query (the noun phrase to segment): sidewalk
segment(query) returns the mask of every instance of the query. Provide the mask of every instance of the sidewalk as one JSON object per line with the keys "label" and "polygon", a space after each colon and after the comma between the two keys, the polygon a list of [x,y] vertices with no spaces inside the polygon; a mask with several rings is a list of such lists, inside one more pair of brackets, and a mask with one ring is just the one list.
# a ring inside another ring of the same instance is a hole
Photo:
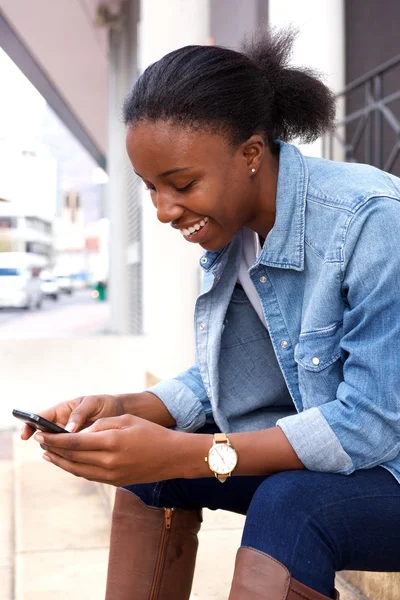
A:
{"label": "sidewalk", "polygon": [[[110,525],[110,510],[99,485],[70,475],[43,460],[39,446],[35,441],[22,442],[19,437],[19,424],[15,433],[4,429],[15,426],[12,418],[0,419],[0,501],[0,600],[100,600],[104,599]],[[34,410],[85,393],[114,393],[143,388],[142,344],[133,338],[116,338],[112,337],[78,340],[43,340],[23,342],[4,342],[0,343],[1,384],[1,407],[4,417],[9,414],[15,402],[19,407]],[[244,517],[222,511],[204,511],[204,522],[199,536],[200,544],[192,595],[192,600],[226,600],[229,592],[236,551],[240,544]],[[341,600],[355,600],[359,597],[342,592]]]}
{"label": "sidewalk", "polygon": [[[99,600],[104,598],[107,566],[110,525],[110,513],[97,484],[76,478],[46,463],[41,457],[40,447],[34,442],[21,442],[16,432],[10,440],[10,434],[2,434],[3,440],[12,445],[14,455],[13,460],[1,461],[7,465],[1,470],[0,515],[3,529],[1,533],[0,578],[1,600],[81,600]],[[232,575],[236,550],[240,543],[243,517],[221,512],[206,511],[205,520],[200,536],[200,547],[192,596],[193,600],[224,600],[227,596]],[[210,569],[216,563],[219,569]]]}

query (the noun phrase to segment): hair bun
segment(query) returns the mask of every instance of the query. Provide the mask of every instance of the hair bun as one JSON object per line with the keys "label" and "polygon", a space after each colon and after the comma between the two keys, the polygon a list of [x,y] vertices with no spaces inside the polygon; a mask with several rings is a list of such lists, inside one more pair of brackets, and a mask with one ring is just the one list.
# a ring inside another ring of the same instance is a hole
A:
{"label": "hair bun", "polygon": [[292,55],[294,42],[299,32],[297,28],[288,27],[280,30],[274,29],[258,31],[251,39],[246,39],[242,46],[242,51],[260,71],[266,90],[267,95],[270,95],[272,108],[272,119],[275,129],[273,134],[275,138],[288,141],[294,138],[298,138],[305,143],[312,142],[333,125],[335,117],[336,100],[334,95],[321,80],[321,74],[309,68],[290,66],[290,60]]}

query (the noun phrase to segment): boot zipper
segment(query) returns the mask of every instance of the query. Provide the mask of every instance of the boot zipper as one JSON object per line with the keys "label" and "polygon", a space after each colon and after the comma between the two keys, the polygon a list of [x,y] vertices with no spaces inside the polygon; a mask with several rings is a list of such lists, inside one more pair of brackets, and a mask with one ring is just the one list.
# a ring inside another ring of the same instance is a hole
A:
{"label": "boot zipper", "polygon": [[164,519],[159,548],[155,569],[154,575],[153,582],[150,593],[149,600],[157,600],[160,583],[165,559],[167,543],[169,533],[171,526],[173,512],[175,508],[164,508]]}

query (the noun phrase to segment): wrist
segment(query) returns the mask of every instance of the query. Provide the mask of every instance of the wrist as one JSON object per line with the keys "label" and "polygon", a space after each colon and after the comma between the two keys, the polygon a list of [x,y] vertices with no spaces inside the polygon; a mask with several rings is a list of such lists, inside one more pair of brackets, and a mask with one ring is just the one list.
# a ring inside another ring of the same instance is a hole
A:
{"label": "wrist", "polygon": [[213,434],[208,434],[186,433],[173,431],[171,432],[174,436],[172,454],[173,452],[173,460],[174,464],[178,465],[179,473],[177,477],[189,479],[194,479],[214,476],[212,472],[205,461],[205,459],[213,443]]}
{"label": "wrist", "polygon": [[149,392],[140,392],[142,393],[118,394],[115,397],[121,402],[123,413],[121,414],[130,414],[147,420],[168,428],[173,427],[176,423],[164,404],[156,395]]}

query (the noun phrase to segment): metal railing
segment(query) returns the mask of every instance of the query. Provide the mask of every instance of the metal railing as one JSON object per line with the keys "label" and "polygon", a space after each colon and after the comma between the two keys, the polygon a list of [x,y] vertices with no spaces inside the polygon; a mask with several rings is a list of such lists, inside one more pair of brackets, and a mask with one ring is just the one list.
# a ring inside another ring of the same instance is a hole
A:
{"label": "metal railing", "polygon": [[[400,101],[400,77],[396,77],[399,83],[393,78],[394,69],[398,68],[400,73],[400,54],[347,85],[343,91],[337,95],[339,109],[345,116],[337,120],[335,129],[323,138],[323,156],[332,159],[338,158],[350,162],[362,162],[370,164],[389,172],[393,170],[400,152],[400,103],[395,107],[396,101]],[[385,96],[384,91],[384,86],[389,73],[392,78],[390,83],[399,89]],[[346,106],[350,103],[359,107],[346,115]]]}

